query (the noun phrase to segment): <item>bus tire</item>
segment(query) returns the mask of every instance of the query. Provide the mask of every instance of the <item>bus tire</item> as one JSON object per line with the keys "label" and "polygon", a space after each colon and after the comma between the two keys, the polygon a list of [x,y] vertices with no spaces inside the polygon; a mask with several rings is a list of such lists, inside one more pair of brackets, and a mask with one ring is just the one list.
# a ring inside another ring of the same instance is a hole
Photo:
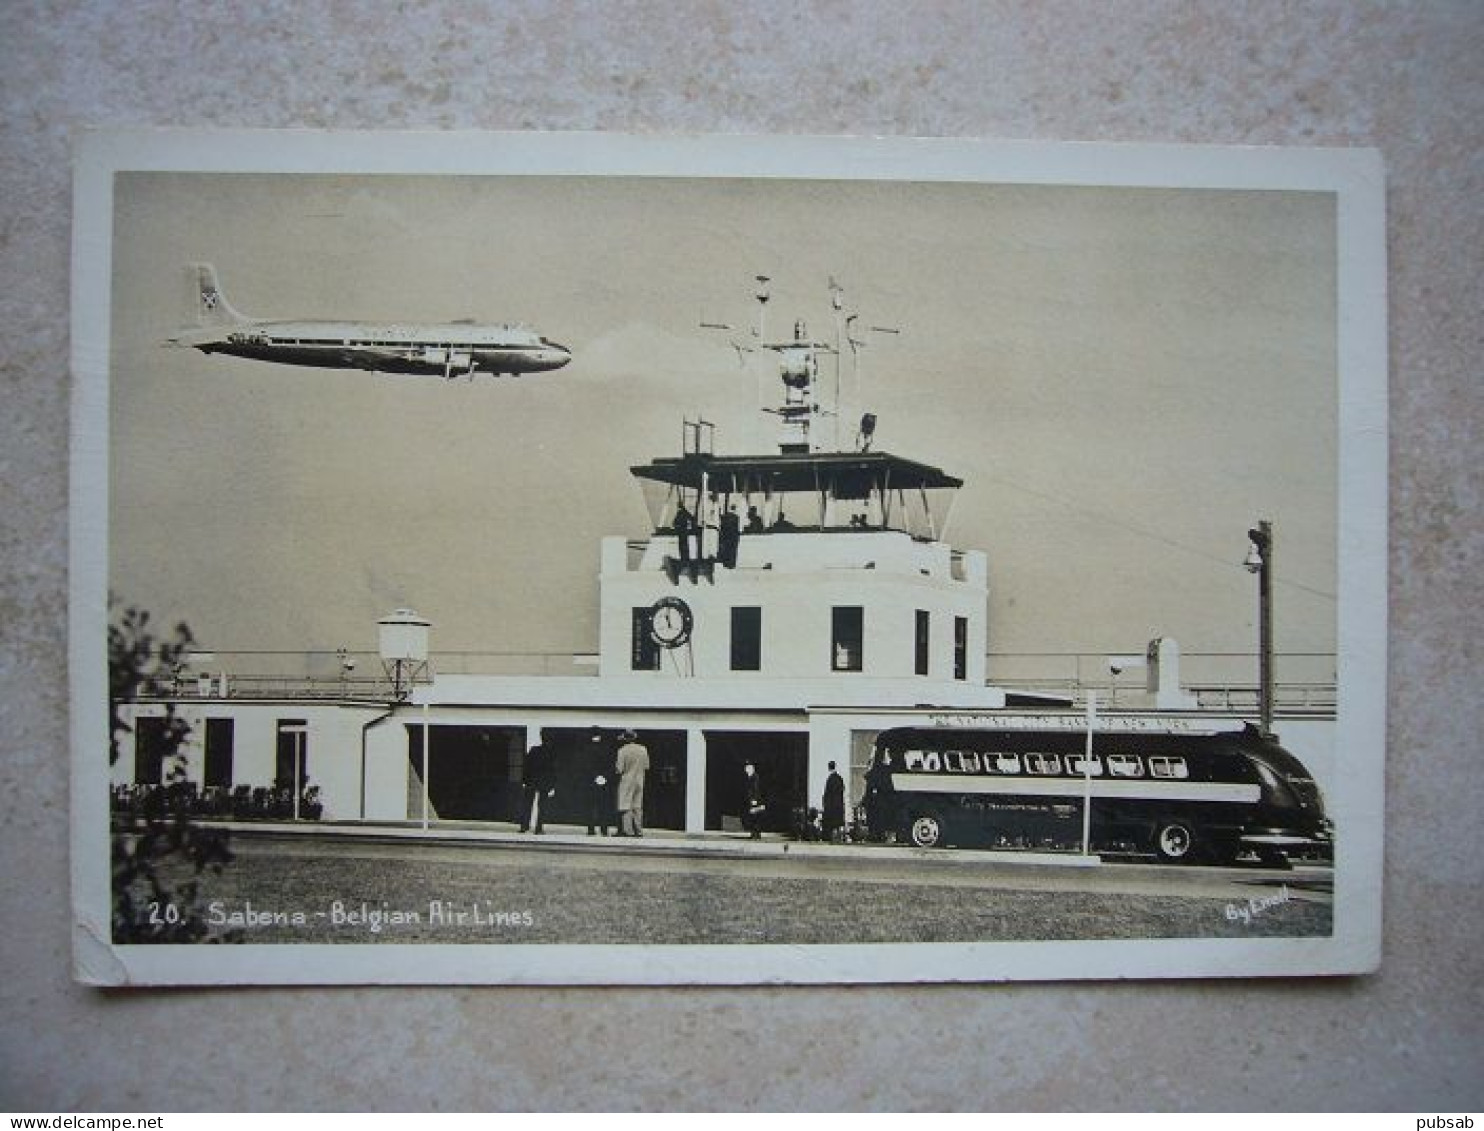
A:
{"label": "bus tire", "polygon": [[1152,842],[1155,853],[1162,863],[1189,863],[1196,857],[1196,839],[1189,823],[1179,819],[1166,818],[1156,824]]}
{"label": "bus tire", "polygon": [[941,819],[934,813],[920,813],[913,816],[909,828],[909,839],[914,846],[921,848],[941,847],[944,842],[944,829]]}
{"label": "bus tire", "polygon": [[1260,866],[1270,869],[1287,871],[1292,870],[1292,864],[1287,854],[1276,848],[1268,847],[1262,847],[1257,850],[1258,862]]}

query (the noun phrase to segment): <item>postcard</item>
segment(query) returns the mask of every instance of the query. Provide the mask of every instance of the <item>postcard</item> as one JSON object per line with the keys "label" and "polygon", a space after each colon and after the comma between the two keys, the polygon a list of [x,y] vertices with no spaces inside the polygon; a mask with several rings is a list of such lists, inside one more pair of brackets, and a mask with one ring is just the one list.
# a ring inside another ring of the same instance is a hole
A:
{"label": "postcard", "polygon": [[1375,151],[842,138],[129,130],[85,136],[77,148],[74,252],[71,639],[75,977],[95,985],[410,983],[578,984],[845,983],[1357,974],[1379,964],[1385,711],[1386,327],[1383,175]]}

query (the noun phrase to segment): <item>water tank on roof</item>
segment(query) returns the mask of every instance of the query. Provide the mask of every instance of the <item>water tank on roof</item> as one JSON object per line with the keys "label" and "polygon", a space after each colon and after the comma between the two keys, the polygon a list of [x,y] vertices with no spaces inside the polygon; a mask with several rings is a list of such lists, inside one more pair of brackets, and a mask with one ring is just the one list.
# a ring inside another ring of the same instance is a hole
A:
{"label": "water tank on roof", "polygon": [[402,661],[421,663],[427,662],[428,654],[430,622],[422,618],[411,609],[401,609],[379,620],[379,649],[382,660],[387,662]]}

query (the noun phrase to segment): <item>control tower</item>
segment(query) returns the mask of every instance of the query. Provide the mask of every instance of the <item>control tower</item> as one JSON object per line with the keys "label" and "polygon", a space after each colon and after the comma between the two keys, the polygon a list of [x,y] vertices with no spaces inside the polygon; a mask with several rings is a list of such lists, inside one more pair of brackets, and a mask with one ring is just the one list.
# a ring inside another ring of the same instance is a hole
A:
{"label": "control tower", "polygon": [[954,549],[944,538],[950,511],[962,481],[933,465],[872,448],[876,417],[862,412],[852,447],[841,445],[843,347],[859,355],[834,287],[836,342],[815,341],[798,320],[791,338],[771,342],[764,334],[765,290],[752,344],[732,343],[739,351],[763,355],[765,376],[777,381],[782,397],[764,411],[779,418],[778,450],[757,454],[716,454],[713,428],[703,420],[687,421],[681,454],[630,467],[644,494],[650,525],[647,539],[604,539],[600,585],[600,675],[651,679],[817,681],[823,702],[857,684],[892,681],[921,702],[951,703],[984,686],[987,633],[987,563],[982,551]]}

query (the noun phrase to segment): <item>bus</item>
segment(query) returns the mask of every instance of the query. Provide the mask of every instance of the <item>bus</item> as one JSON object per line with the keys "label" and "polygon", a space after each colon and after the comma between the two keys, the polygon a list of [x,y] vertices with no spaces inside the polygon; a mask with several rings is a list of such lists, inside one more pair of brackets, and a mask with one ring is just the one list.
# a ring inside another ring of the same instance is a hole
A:
{"label": "bus", "polygon": [[920,848],[959,847],[1079,849],[1083,842],[1083,797],[1091,797],[1090,851],[1150,853],[1166,863],[1233,863],[1249,852],[1268,865],[1286,866],[1290,852],[1329,857],[1334,834],[1317,784],[1299,759],[1249,724],[1243,730],[1175,733],[1164,731],[1094,731],[1090,761],[1085,729],[1036,730],[903,727],[878,734],[866,775],[865,820],[874,835],[888,834]]}

